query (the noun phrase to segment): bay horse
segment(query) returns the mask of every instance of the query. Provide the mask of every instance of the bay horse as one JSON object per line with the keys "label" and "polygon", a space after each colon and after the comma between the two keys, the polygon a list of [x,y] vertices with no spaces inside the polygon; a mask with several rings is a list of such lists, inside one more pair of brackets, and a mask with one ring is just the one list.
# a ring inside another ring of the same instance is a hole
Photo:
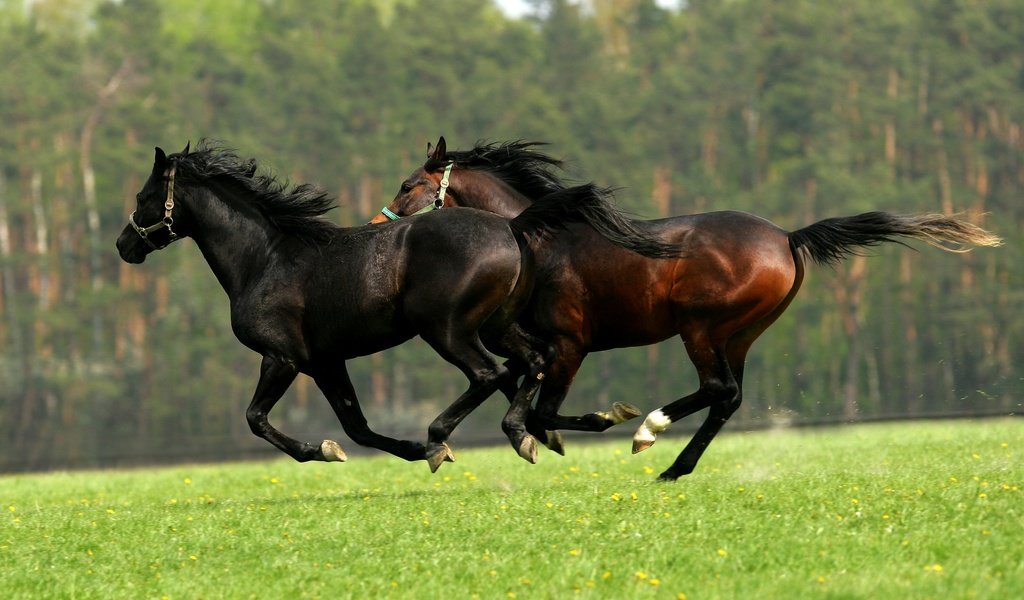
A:
{"label": "bay horse", "polygon": [[[536,414],[543,428],[600,431],[640,411],[595,412],[578,418],[557,414],[581,362],[589,352],[657,343],[675,335],[680,336],[699,377],[699,389],[648,414],[633,436],[633,454],[645,450],[674,422],[708,407],[709,411],[700,427],[670,467],[660,474],[661,480],[674,480],[693,471],[703,452],[741,403],[745,358],[752,343],[787,309],[801,286],[807,261],[831,266],[864,248],[903,237],[920,240],[946,251],[963,252],[971,246],[998,246],[1001,242],[996,236],[963,220],[938,214],[900,215],[878,212],[826,219],[790,233],[761,218],[744,212],[724,211],[633,222],[638,229],[680,250],[673,259],[651,259],[614,247],[587,229],[569,224],[566,234],[550,239],[540,257],[537,288],[521,321],[529,332],[551,341],[555,350],[537,399]],[[538,142],[483,143],[468,151],[447,151],[443,136],[422,166],[405,179],[394,199],[370,223],[380,223],[424,211],[455,206],[480,208],[510,218],[530,208],[536,199],[566,187],[556,172],[561,162],[537,150]]]}
{"label": "bay horse", "polygon": [[[499,387],[508,392],[514,401],[502,426],[522,457],[535,461],[535,440],[521,426],[550,356],[551,344],[524,333],[515,321],[534,289],[537,262],[532,239],[558,239],[568,222],[591,222],[614,242],[654,256],[667,251],[661,244],[617,227],[622,218],[605,198],[606,191],[588,184],[547,196],[511,220],[481,210],[461,209],[378,227],[339,228],[320,217],[335,205],[325,193],[307,184],[290,189],[270,175],[258,174],[255,160],[242,160],[231,151],[205,141],[196,149],[169,155],[157,147],[151,173],[136,198],[138,204],[116,242],[120,257],[128,263],[142,263],[148,254],[184,237],[192,237],[229,298],[232,331],[243,344],[262,355],[259,381],[245,416],[252,431],[298,461],[345,461],[340,444],[328,439],[319,444],[300,442],[276,430],[267,416],[300,371],[314,378],[349,436],[358,443],[386,451],[408,460],[427,460],[432,470],[453,457],[446,441],[457,423]],[[378,435],[368,428],[344,361],[395,346],[417,335],[468,378],[469,388],[429,426],[427,445]],[[511,358],[525,379],[521,388],[490,352]]]}

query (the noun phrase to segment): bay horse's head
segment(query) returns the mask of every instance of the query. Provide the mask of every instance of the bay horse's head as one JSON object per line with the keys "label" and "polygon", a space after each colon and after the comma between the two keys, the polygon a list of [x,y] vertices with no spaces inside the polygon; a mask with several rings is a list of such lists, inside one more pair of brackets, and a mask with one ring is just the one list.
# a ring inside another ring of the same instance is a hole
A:
{"label": "bay horse's head", "polygon": [[134,264],[142,263],[150,252],[161,249],[184,236],[180,222],[175,221],[181,214],[181,209],[175,210],[175,193],[174,189],[176,172],[179,159],[189,155],[189,143],[181,153],[168,156],[161,148],[156,147],[153,169],[148,179],[136,196],[136,209],[129,215],[129,221],[118,238],[116,244],[120,256],[124,261]]}
{"label": "bay horse's head", "polygon": [[436,147],[427,143],[427,160],[424,165],[411,174],[401,185],[399,191],[389,206],[384,207],[369,223],[378,224],[408,216],[453,205],[447,193],[451,172],[455,161],[448,159],[445,139],[441,135]]}
{"label": "bay horse's head", "polygon": [[537,148],[546,144],[541,142],[517,141],[497,143],[479,143],[469,151],[448,151],[443,136],[435,146],[428,144],[427,162],[404,180],[397,195],[370,223],[381,223],[441,207],[464,206],[485,210],[510,218],[520,213],[535,200],[570,187],[560,176],[562,161],[540,152]]}

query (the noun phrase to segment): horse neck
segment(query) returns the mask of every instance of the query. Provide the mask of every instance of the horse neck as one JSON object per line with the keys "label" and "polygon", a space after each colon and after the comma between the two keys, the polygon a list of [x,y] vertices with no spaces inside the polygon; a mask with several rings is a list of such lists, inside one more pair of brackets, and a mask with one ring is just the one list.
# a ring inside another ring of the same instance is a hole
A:
{"label": "horse neck", "polygon": [[212,180],[192,189],[190,214],[191,228],[190,234],[229,297],[233,298],[246,288],[254,273],[261,273],[268,263],[272,248],[281,235],[259,211],[227,183]]}
{"label": "horse neck", "polygon": [[459,178],[452,177],[452,185],[451,192],[458,205],[488,211],[509,218],[514,218],[532,204],[532,200],[528,198],[503,181],[485,172],[467,170],[461,172]]}

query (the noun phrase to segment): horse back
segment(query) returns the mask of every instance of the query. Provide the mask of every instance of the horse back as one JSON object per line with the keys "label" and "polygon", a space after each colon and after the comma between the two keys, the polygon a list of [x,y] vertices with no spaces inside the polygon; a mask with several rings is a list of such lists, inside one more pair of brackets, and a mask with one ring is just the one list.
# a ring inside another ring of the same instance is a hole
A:
{"label": "horse back", "polygon": [[703,319],[721,320],[761,312],[781,301],[792,286],[794,266],[786,232],[764,219],[743,212],[723,211],[636,222],[645,232],[662,241],[673,243],[682,250],[681,258],[651,259],[612,245],[588,228],[572,226],[569,235],[551,240],[557,245],[538,252],[540,275],[531,317],[538,327],[577,337],[577,342],[593,350],[655,343],[677,334],[687,322]]}

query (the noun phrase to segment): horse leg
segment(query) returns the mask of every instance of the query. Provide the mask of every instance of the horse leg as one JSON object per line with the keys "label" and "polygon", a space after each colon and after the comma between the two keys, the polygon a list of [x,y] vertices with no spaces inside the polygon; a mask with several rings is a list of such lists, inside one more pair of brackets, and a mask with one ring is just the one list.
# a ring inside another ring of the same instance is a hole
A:
{"label": "horse leg", "polygon": [[612,426],[641,415],[640,410],[633,405],[619,402],[614,403],[610,412],[601,411],[580,416],[563,416],[558,413],[585,355],[578,346],[563,339],[556,341],[555,358],[548,367],[543,385],[537,403],[538,419],[544,428],[554,430],[558,429],[597,432],[605,431]]}
{"label": "horse leg", "polygon": [[397,440],[374,432],[370,429],[361,409],[347,370],[342,362],[341,366],[319,370],[313,379],[324,394],[348,436],[359,445],[371,447],[384,451],[409,461],[426,460],[426,447],[421,443],[403,440]]}
{"label": "horse leg", "polygon": [[341,461],[346,460],[340,446],[327,439],[318,446],[298,441],[280,432],[269,423],[268,415],[298,374],[298,369],[292,361],[263,356],[259,381],[252,400],[246,412],[247,421],[253,433],[269,442],[299,462],[314,460],[323,461]]}
{"label": "horse leg", "polygon": [[[783,314],[799,290],[804,274],[803,262],[798,255],[794,255],[794,277],[786,294],[773,309],[762,317],[730,334],[725,344],[724,359],[721,351],[711,348],[703,336],[686,343],[691,359],[697,367],[701,380],[701,391],[708,382],[710,394],[705,403],[711,407],[705,421],[672,465],[658,477],[662,480],[671,481],[692,472],[704,451],[721,428],[742,402],[742,383],[746,356],[754,341]],[[678,405],[665,413],[672,422],[703,408],[704,401],[688,402],[681,398]]]}
{"label": "horse leg", "polygon": [[503,379],[511,378],[508,369],[496,361],[486,350],[476,335],[471,338],[450,337],[437,339],[420,334],[445,360],[460,368],[470,382],[469,388],[436,418],[428,427],[428,440],[426,448],[426,459],[432,471],[436,472],[442,462],[455,460],[446,441],[455,427],[499,387]]}
{"label": "horse leg", "polygon": [[[517,324],[513,323],[504,333],[498,343],[499,347],[526,365],[526,371],[522,386],[518,388],[510,403],[510,407],[502,422],[502,428],[519,455],[532,463],[536,463],[536,438],[527,432],[526,424],[532,398],[539,388],[544,377],[544,370],[551,357],[551,349],[539,339],[527,333]],[[514,386],[515,378],[509,377]]]}
{"label": "horse leg", "polygon": [[[525,423],[526,431],[549,449],[561,455],[565,456],[564,439],[559,431],[545,429],[535,410],[528,408]],[[502,379],[499,389],[512,405],[519,390],[517,383],[521,377],[525,375],[527,370],[525,366],[517,360],[510,359],[503,364],[510,372],[510,377]]]}
{"label": "horse leg", "polygon": [[731,368],[724,351],[712,346],[703,333],[684,340],[692,360],[697,369],[701,387],[694,393],[677,400],[649,414],[634,436],[633,453],[640,452],[654,443],[657,434],[665,430],[670,424],[709,406],[709,413],[698,430],[670,468],[658,477],[664,480],[674,480],[681,476],[692,472],[704,451],[741,403],[740,386]]}

